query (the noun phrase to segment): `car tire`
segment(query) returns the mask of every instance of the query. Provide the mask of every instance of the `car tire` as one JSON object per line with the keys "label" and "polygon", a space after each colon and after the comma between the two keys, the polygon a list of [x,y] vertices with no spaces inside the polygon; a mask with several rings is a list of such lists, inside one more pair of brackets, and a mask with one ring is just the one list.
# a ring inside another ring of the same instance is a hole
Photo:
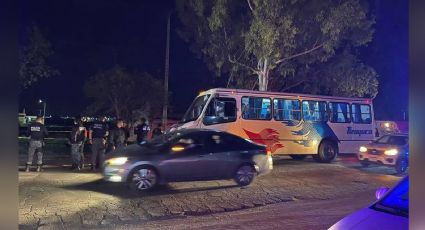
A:
{"label": "car tire", "polygon": [[290,154],[292,155],[288,155],[294,160],[295,160],[299,161],[303,160],[308,156],[306,155],[300,155]]}
{"label": "car tire", "polygon": [[367,160],[360,160],[360,162],[361,166],[366,167],[368,167],[370,164],[371,163]]}
{"label": "car tire", "polygon": [[256,171],[253,166],[249,165],[241,165],[236,171],[234,177],[235,182],[240,186],[247,186],[253,182],[257,172]]}
{"label": "car tire", "polygon": [[151,190],[157,186],[159,181],[159,176],[157,172],[153,167],[147,166],[138,166],[131,171],[129,175],[129,178],[127,182],[130,189],[137,192],[145,192]]}
{"label": "car tire", "polygon": [[323,163],[329,163],[333,161],[336,157],[338,154],[338,149],[337,145],[333,142],[332,141],[324,140],[319,146],[318,150],[318,154],[312,155],[314,159],[318,162]]}
{"label": "car tire", "polygon": [[402,173],[406,172],[408,168],[408,161],[406,157],[402,157],[398,159],[395,166],[397,173],[401,174]]}

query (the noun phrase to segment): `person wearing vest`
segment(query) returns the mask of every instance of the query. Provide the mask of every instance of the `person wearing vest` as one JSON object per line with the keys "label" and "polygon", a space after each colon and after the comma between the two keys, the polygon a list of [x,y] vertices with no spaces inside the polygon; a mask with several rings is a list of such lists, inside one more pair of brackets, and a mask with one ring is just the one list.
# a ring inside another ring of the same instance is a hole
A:
{"label": "person wearing vest", "polygon": [[25,171],[28,172],[30,171],[30,167],[32,164],[35,152],[36,154],[37,152],[37,167],[36,171],[39,172],[42,170],[42,166],[43,162],[42,159],[43,157],[42,148],[44,145],[44,138],[48,136],[48,132],[45,126],[44,125],[44,118],[40,116],[38,116],[35,122],[29,125],[27,131],[27,136],[29,136],[30,137],[28,153],[28,158]]}
{"label": "person wearing vest", "polygon": [[89,143],[92,144],[92,149],[91,147],[92,152],[91,161],[91,171],[94,171],[95,169],[99,169],[103,163],[105,155],[106,145],[106,140],[108,133],[108,126],[105,122],[105,117],[101,116],[100,116],[97,121],[96,121],[90,126],[89,131]]}
{"label": "person wearing vest", "polygon": [[82,121],[80,120],[74,120],[74,125],[72,129],[70,137],[71,149],[71,154],[73,163],[72,168],[74,170],[80,171],[83,167],[83,163],[84,157],[82,146],[85,141],[86,137],[85,135],[86,131],[86,129],[83,125]]}

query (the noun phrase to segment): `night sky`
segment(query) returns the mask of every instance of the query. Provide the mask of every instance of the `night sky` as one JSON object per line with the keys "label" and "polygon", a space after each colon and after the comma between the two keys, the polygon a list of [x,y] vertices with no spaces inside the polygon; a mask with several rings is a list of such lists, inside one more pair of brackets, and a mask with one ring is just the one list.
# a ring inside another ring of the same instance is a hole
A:
{"label": "night sky", "polygon": [[[174,8],[174,1],[118,0],[63,1],[51,0],[20,0],[20,37],[23,41],[32,22],[36,23],[51,43],[55,52],[49,60],[50,65],[59,70],[62,74],[43,80],[20,93],[20,112],[24,107],[29,115],[37,113],[37,100],[41,98],[47,100],[47,114],[58,115],[76,115],[81,113],[90,102],[85,96],[82,89],[85,80],[99,71],[119,65],[131,70],[147,72],[160,79],[164,78],[164,65],[167,11]],[[408,47],[408,10],[407,1],[400,0],[396,1],[370,0],[371,8],[376,17],[376,31],[374,41],[360,51],[361,59],[376,70],[380,76],[380,91],[375,101],[375,112],[378,119],[402,120],[402,112],[407,111],[408,91],[407,53]],[[193,99],[201,90],[221,86],[219,80],[215,80],[202,60],[198,59],[190,52],[189,47],[176,33],[176,28],[181,26],[175,12],[171,18],[170,79],[170,90],[173,96],[171,103],[173,107],[172,113],[178,115],[185,111]]]}

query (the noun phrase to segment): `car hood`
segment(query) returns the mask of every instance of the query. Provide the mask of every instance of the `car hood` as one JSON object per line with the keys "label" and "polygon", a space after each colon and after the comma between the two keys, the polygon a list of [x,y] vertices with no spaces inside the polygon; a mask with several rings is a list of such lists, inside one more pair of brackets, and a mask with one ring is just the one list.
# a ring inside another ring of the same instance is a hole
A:
{"label": "car hood", "polygon": [[408,229],[408,218],[374,210],[370,208],[365,208],[354,213],[344,218],[328,229],[331,230],[349,230],[360,229],[365,230],[386,229],[390,230],[394,229]]}

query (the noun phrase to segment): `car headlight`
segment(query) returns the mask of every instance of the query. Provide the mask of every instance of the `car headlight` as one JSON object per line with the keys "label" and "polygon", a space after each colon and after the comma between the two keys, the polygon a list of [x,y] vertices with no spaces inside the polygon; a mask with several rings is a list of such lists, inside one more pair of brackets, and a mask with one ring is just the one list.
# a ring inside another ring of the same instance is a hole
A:
{"label": "car headlight", "polygon": [[367,152],[367,148],[363,146],[361,146],[359,150],[359,151],[365,153],[363,152]]}
{"label": "car headlight", "polygon": [[391,149],[387,150],[383,153],[386,155],[393,156],[398,154],[398,150],[396,149]]}
{"label": "car headlight", "polygon": [[108,160],[107,161],[108,164],[111,165],[122,165],[126,163],[128,159],[127,157],[119,157],[115,158],[112,158]]}

